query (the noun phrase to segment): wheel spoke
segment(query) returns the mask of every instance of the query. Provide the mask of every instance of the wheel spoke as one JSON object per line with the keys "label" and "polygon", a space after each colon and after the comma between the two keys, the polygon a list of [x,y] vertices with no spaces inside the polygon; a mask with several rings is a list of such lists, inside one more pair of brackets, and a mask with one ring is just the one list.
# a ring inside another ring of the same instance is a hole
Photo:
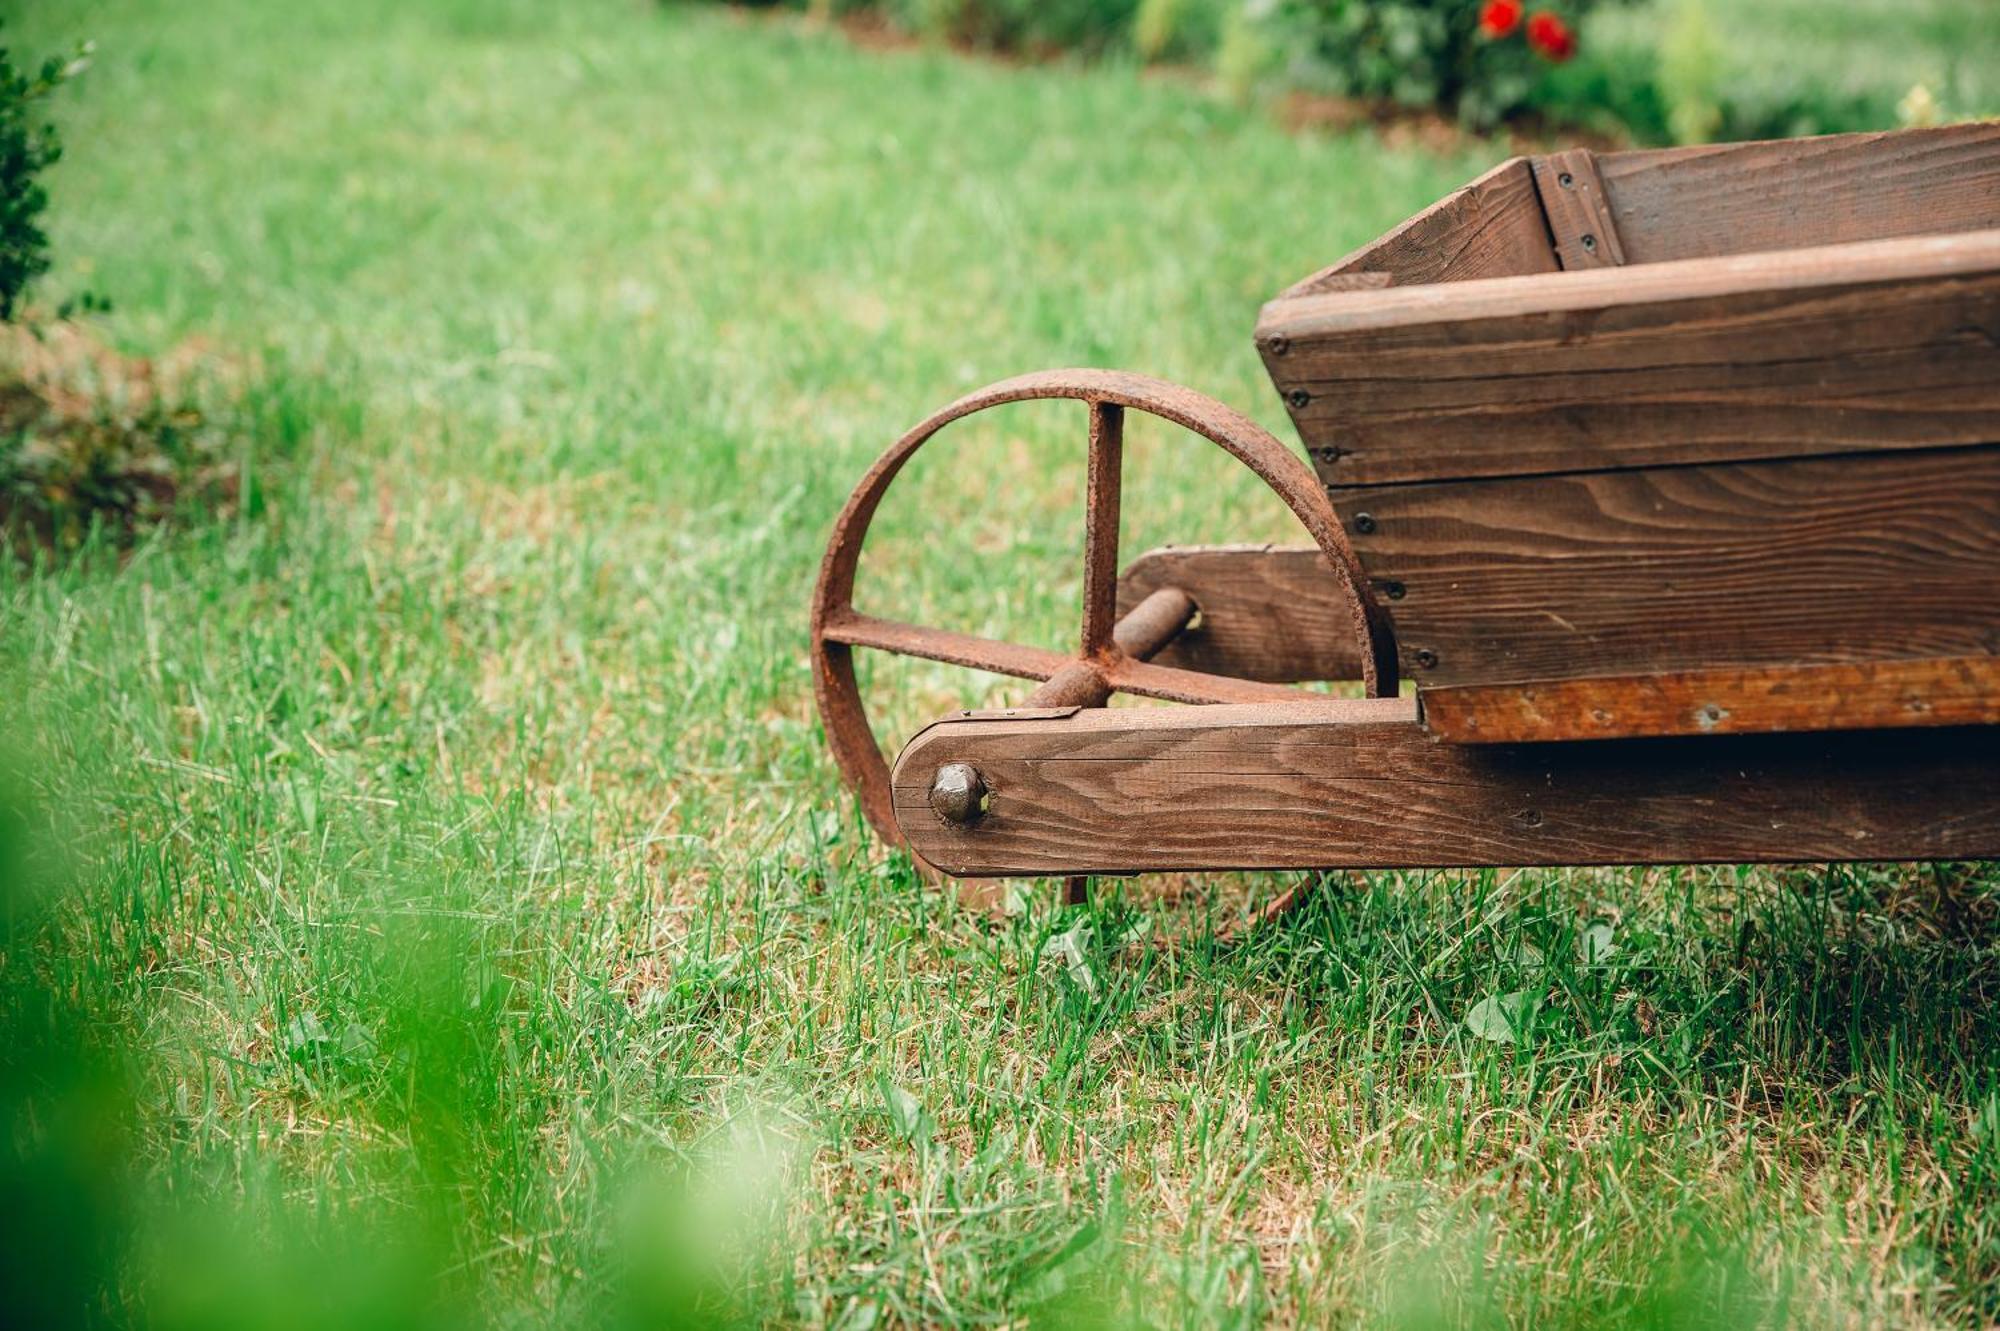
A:
{"label": "wheel spoke", "polygon": [[1076,659],[1063,654],[1004,641],[878,618],[851,611],[827,621],[822,632],[826,640],[1026,679],[1046,680]]}
{"label": "wheel spoke", "polygon": [[1086,487],[1084,579],[1081,648],[1084,657],[1096,657],[1112,646],[1115,627],[1122,470],[1123,407],[1094,400],[1090,405],[1089,451]]}
{"label": "wheel spoke", "polygon": [[1113,642],[1120,653],[1139,661],[1147,661],[1166,647],[1188,627],[1197,613],[1196,603],[1181,589],[1164,586],[1152,592],[1117,622],[1112,632]]}

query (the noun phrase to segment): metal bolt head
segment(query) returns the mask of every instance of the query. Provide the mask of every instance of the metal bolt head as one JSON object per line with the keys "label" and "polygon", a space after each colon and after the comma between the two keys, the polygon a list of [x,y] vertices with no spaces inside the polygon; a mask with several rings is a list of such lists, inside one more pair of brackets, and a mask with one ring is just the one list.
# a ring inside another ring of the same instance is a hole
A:
{"label": "metal bolt head", "polygon": [[1389,580],[1383,583],[1383,591],[1389,600],[1402,600],[1406,595],[1407,590],[1405,584],[1396,580]]}
{"label": "metal bolt head", "polygon": [[1288,353],[1289,347],[1289,339],[1283,335],[1273,335],[1267,341],[1266,346],[1269,353],[1274,356],[1282,356]]}
{"label": "metal bolt head", "polygon": [[1377,528],[1376,520],[1368,512],[1356,513],[1353,519],[1353,528],[1357,533],[1365,535],[1374,533]]}
{"label": "metal bolt head", "polygon": [[1435,669],[1439,663],[1439,658],[1436,652],[1430,649],[1420,649],[1413,655],[1418,666],[1424,669]]}
{"label": "metal bolt head", "polygon": [[1302,410],[1308,405],[1311,399],[1309,393],[1302,389],[1294,389],[1286,396],[1291,407],[1295,410]]}
{"label": "metal bolt head", "polygon": [[989,792],[979,772],[969,764],[949,763],[940,767],[935,774],[929,793],[929,803],[934,812],[946,823],[962,827],[971,825],[985,813],[989,800]]}

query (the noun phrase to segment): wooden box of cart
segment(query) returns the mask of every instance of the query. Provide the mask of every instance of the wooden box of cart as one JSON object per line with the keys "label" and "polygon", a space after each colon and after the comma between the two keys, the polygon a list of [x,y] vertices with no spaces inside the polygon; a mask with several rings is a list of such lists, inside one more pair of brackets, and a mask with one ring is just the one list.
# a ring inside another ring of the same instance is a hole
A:
{"label": "wooden box of cart", "polygon": [[[2000,854],[2000,124],[1715,147],[1514,159],[1266,305],[1255,341],[1312,466],[1245,417],[1196,393],[1132,374],[1062,370],[994,384],[925,420],[879,461],[838,518],[813,607],[814,676],[831,746],[876,830],[951,875],[1130,873],[1153,870],[1992,857]],[[855,570],[870,516],[904,460],[951,420],[1011,401],[1075,398],[1089,440],[1083,627],[1075,654],[1052,653],[883,619],[855,609]],[[1163,416],[1224,448],[1269,483],[1300,521],[1310,546],[1163,549],[1118,568],[1121,426],[1132,410]],[[909,740],[892,768],[869,730],[851,662],[856,648],[902,652],[1042,681],[1015,709],[942,718]],[[1104,710],[1116,690],[1205,706]],[[1358,700],[1293,687],[1326,679],[1361,681]]]}

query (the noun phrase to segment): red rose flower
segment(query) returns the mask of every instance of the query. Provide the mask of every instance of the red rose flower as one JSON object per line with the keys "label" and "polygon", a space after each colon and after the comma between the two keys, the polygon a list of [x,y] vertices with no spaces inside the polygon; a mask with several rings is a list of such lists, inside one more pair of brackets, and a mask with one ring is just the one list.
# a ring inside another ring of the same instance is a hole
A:
{"label": "red rose flower", "polygon": [[1512,32],[1520,22],[1522,11],[1522,0],[1487,0],[1480,12],[1479,29],[1486,37],[1495,39],[1503,38]]}
{"label": "red rose flower", "polygon": [[1546,11],[1538,11],[1527,18],[1526,37],[1529,44],[1550,61],[1561,63],[1575,54],[1576,42],[1574,33],[1559,17]]}

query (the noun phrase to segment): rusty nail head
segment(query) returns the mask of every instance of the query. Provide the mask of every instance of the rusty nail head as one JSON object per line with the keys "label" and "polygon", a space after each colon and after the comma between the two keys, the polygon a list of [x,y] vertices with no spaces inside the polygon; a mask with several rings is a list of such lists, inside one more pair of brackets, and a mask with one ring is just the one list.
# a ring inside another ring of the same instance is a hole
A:
{"label": "rusty nail head", "polygon": [[1364,512],[1356,514],[1353,520],[1354,531],[1364,535],[1375,533],[1377,524],[1371,514]]}
{"label": "rusty nail head", "polygon": [[986,812],[990,797],[982,777],[976,769],[965,763],[947,763],[939,768],[934,776],[929,793],[929,803],[935,813],[947,823],[963,827],[975,822]]}
{"label": "rusty nail head", "polygon": [[1311,399],[1309,393],[1302,389],[1294,389],[1287,396],[1288,403],[1296,410],[1302,410],[1308,405]]}
{"label": "rusty nail head", "polygon": [[1439,659],[1436,653],[1430,649],[1419,649],[1415,654],[1415,661],[1423,669],[1434,669],[1439,663]]}

